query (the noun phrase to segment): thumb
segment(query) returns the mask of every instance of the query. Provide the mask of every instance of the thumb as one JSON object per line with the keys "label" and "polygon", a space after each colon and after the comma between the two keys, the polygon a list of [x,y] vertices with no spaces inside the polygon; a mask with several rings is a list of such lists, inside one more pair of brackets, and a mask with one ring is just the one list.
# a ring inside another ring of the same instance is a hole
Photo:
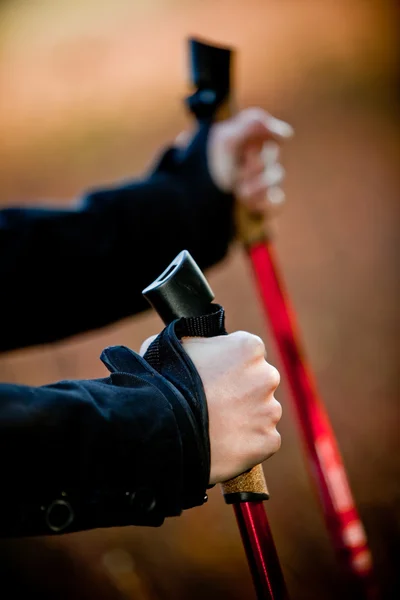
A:
{"label": "thumb", "polygon": [[157,335],[153,335],[145,340],[142,344],[139,351],[139,354],[143,357],[146,352],[151,344],[157,337]]}

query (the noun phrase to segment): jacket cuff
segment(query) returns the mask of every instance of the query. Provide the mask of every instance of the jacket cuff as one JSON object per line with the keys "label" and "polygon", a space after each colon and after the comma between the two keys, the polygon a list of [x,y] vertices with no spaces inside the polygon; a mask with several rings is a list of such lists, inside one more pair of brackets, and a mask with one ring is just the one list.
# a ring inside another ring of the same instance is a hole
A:
{"label": "jacket cuff", "polygon": [[[207,144],[212,124],[204,123],[199,128],[187,148],[169,148],[160,158],[154,171],[154,175],[165,171],[178,173],[186,191],[180,209],[183,216],[182,220],[191,228],[186,237],[191,240],[192,253],[198,258],[199,265],[203,270],[213,265],[224,257],[235,234],[233,205],[235,200],[233,194],[222,191],[215,183],[211,176],[208,164]],[[198,247],[200,252],[195,253]]]}
{"label": "jacket cuff", "polygon": [[[209,481],[210,461],[208,438],[208,422],[204,425],[198,413],[197,405],[206,406],[201,380],[193,366],[189,369],[179,351],[186,356],[178,341],[178,351],[173,351],[168,343],[162,344],[162,370],[144,358],[123,346],[109,348],[104,351],[101,358],[111,372],[112,381],[119,385],[119,380],[125,378],[129,387],[129,372],[140,380],[153,398],[162,403],[163,413],[162,431],[157,432],[155,425],[153,437],[158,443],[152,443],[151,438],[146,448],[145,471],[140,471],[139,479],[151,487],[158,498],[157,502],[162,511],[163,516],[178,516],[184,509],[203,504],[206,498],[206,488]],[[179,385],[182,377],[186,383],[181,390]],[[154,480],[151,479],[152,471],[158,474]],[[156,490],[157,478],[161,485]],[[157,416],[157,409],[152,410]],[[158,442],[162,439],[162,447]]]}

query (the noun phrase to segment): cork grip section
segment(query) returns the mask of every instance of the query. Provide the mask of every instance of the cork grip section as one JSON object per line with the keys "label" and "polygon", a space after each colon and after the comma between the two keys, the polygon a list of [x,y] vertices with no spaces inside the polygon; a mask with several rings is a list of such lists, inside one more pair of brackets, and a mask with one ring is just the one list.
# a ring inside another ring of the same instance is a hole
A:
{"label": "cork grip section", "polygon": [[229,503],[238,500],[246,501],[247,500],[265,500],[269,498],[269,494],[262,466],[261,464],[254,467],[250,470],[222,484],[222,489],[225,499]]}
{"label": "cork grip section", "polygon": [[266,240],[268,236],[266,222],[265,218],[261,215],[256,215],[249,213],[241,203],[236,202],[235,209],[236,238],[247,247],[251,246],[258,243]]}

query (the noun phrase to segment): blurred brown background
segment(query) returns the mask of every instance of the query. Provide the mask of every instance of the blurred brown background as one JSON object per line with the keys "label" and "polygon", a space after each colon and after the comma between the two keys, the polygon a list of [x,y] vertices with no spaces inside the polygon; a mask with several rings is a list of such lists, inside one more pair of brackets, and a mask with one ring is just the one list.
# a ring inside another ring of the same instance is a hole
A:
{"label": "blurred brown background", "polygon": [[[103,3],[93,0],[0,1],[0,204],[72,203],[88,186],[106,184],[141,174],[156,152],[188,124],[181,100],[187,93],[186,37],[193,34],[236,46],[239,53],[237,83],[240,106],[260,105],[295,125],[296,136],[285,148],[287,206],[278,220],[277,251],[300,322],[305,344],[344,456],[355,497],[366,526],[386,599],[399,597],[400,466],[399,461],[399,216],[398,3],[381,0],[245,0],[115,0]],[[1,544],[0,556],[13,584],[12,598],[25,585],[26,598],[36,590],[42,598],[116,599],[133,598],[140,600],[225,598],[253,600],[253,592],[234,518],[215,488],[207,505],[168,522],[158,530],[128,528]],[[292,600],[350,598],[337,570],[305,466],[285,380],[278,395],[285,408],[281,426],[282,451],[264,466],[272,495],[267,507]],[[98,358],[102,347],[116,343],[138,348],[142,339],[160,329],[158,318],[150,314],[53,346],[13,353],[0,358],[0,379],[37,385],[64,378],[87,378],[105,375]],[[226,261],[208,273],[218,299],[227,308],[229,329],[246,329],[264,336],[272,362],[277,362],[273,342],[254,296],[247,264],[235,247]]]}

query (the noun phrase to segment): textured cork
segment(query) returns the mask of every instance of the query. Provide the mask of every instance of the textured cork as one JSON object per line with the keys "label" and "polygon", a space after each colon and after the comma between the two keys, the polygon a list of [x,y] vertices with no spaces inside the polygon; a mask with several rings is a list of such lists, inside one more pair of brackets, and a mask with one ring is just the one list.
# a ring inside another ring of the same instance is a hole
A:
{"label": "textured cork", "polygon": [[253,469],[234,478],[222,484],[223,495],[239,493],[250,493],[269,494],[263,470],[262,465],[256,465]]}
{"label": "textured cork", "polygon": [[235,210],[236,240],[238,240],[248,247],[263,241],[270,237],[267,231],[267,225],[265,217],[262,215],[251,214],[244,205],[236,201]]}

